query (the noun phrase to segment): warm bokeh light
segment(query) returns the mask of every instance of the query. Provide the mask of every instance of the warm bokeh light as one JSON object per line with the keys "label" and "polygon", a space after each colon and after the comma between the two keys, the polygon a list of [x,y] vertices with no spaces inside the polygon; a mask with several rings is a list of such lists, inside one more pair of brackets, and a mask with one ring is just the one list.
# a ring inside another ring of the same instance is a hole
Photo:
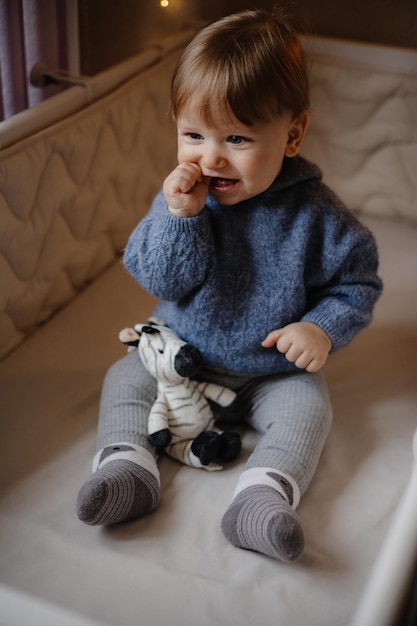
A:
{"label": "warm bokeh light", "polygon": [[169,6],[169,0],[160,0],[160,5],[165,8]]}

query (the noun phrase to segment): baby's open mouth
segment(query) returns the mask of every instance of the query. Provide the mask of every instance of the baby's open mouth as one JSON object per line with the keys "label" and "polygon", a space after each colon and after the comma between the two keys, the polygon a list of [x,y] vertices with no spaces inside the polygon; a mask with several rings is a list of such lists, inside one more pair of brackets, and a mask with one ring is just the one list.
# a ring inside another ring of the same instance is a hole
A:
{"label": "baby's open mouth", "polygon": [[210,188],[215,191],[224,192],[232,191],[235,187],[238,182],[238,179],[219,178],[215,177],[211,179]]}

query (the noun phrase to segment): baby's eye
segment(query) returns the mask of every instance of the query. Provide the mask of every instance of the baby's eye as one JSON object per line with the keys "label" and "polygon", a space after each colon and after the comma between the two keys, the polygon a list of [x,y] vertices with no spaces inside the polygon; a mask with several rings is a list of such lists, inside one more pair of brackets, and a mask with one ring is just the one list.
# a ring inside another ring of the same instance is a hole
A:
{"label": "baby's eye", "polygon": [[227,138],[227,141],[235,145],[237,145],[247,141],[245,137],[237,135],[232,135]]}
{"label": "baby's eye", "polygon": [[200,134],[192,132],[191,131],[188,135],[192,140],[196,140],[197,141],[202,140],[202,136]]}

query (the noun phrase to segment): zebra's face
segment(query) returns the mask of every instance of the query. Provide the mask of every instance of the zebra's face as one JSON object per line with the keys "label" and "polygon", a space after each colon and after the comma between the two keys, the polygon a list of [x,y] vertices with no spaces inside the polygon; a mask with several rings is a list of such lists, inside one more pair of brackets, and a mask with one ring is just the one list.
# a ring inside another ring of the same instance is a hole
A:
{"label": "zebra's face", "polygon": [[166,327],[153,325],[153,326],[144,325],[135,327],[135,329],[140,331],[140,338],[138,346],[139,356],[150,374],[160,381],[167,382],[177,382],[196,373],[200,366],[202,361],[200,352],[194,347],[179,338],[174,331]]}

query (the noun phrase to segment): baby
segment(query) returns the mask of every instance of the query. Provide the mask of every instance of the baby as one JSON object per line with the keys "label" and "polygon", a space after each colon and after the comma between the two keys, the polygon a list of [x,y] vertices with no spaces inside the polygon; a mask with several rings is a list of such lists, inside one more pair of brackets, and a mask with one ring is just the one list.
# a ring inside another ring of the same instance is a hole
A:
{"label": "baby", "polygon": [[[145,289],[161,300],[153,314],[201,351],[205,365],[200,379],[229,387],[239,393],[244,409],[243,417],[261,436],[238,481],[232,501],[221,522],[222,533],[235,546],[259,552],[284,561],[293,561],[303,553],[304,535],[296,509],[313,476],[331,424],[332,411],[322,369],[330,353],[345,347],[371,320],[373,307],[383,287],[377,273],[378,259],[374,238],[322,181],[319,168],[298,155],[309,121],[308,75],[302,47],[290,20],[278,9],[271,12],[248,10],[222,19],[200,31],[181,56],[173,77],[171,111],[178,129],[178,166],[168,175],[149,212],[132,233],[124,254],[125,267]],[[146,436],[147,417],[156,395],[156,385],[133,352],[111,367],[104,383],[93,474],[79,492],[78,516],[88,524],[110,524],[148,514],[159,504],[160,490],[156,453]]]}

